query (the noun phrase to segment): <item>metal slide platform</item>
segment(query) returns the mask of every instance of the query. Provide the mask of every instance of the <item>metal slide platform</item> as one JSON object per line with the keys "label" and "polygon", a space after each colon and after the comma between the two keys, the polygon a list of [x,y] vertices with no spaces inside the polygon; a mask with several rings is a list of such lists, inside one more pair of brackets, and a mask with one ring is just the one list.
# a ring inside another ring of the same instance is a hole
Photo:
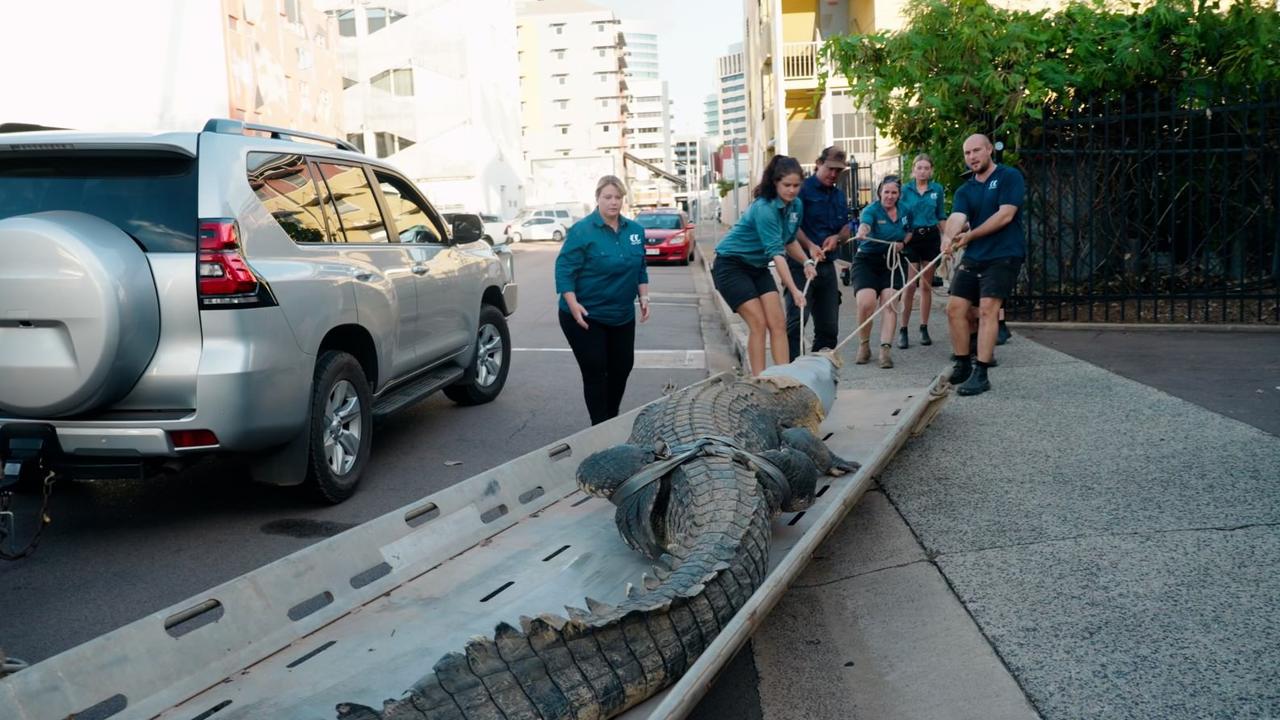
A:
{"label": "metal slide platform", "polygon": [[[585,595],[613,604],[624,599],[627,583],[638,583],[650,564],[622,543],[615,528],[611,503],[578,492],[573,473],[581,458],[626,439],[635,411],[516,459],[65,652],[0,681],[0,716],[7,720],[49,720],[74,717],[192,720],[331,720],[340,701],[376,706],[401,694],[446,652],[460,650],[471,635],[491,635],[497,622],[584,604]],[[948,396],[941,378],[925,390],[842,391],[823,427],[833,451],[864,464],[858,474],[821,480],[829,484],[809,511],[783,514],[775,522],[770,576],[676,686],[625,714],[625,718],[684,717],[793,580],[818,544],[835,527],[910,435],[922,431]]]}

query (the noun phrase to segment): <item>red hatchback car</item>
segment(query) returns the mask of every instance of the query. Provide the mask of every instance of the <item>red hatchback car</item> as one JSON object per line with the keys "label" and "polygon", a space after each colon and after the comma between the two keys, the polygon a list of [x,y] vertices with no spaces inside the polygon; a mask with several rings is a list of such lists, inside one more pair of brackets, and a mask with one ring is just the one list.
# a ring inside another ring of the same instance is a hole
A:
{"label": "red hatchback car", "polygon": [[673,208],[657,208],[642,211],[636,215],[635,221],[645,228],[645,251],[647,259],[654,262],[674,262],[686,266],[694,257],[694,226],[683,211]]}

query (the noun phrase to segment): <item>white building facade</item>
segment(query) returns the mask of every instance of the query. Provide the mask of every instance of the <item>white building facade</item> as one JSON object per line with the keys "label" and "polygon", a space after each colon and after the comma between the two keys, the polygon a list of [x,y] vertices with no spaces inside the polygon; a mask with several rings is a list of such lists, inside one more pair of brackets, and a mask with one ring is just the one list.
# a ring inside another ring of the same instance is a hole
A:
{"label": "white building facade", "polygon": [[623,73],[623,40],[617,17],[610,11],[581,0],[524,0],[517,5],[518,92],[525,161],[530,171],[526,204],[593,203],[595,182],[602,174],[624,175],[625,132],[628,109],[629,84]]}
{"label": "white building facade", "polygon": [[440,210],[478,212],[510,218],[525,204],[524,164],[521,155],[514,0],[404,0],[374,4],[364,0],[316,0],[336,20],[343,77],[344,131],[348,140],[371,155],[386,158],[418,183]]}

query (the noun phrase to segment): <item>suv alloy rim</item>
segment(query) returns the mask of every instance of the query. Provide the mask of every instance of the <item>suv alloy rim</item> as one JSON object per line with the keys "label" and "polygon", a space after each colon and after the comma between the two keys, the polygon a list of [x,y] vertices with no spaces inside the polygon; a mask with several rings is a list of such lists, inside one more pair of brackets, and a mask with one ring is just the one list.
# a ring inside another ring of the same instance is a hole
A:
{"label": "suv alloy rim", "polygon": [[352,383],[346,380],[342,380],[333,386],[328,396],[324,416],[324,447],[326,460],[329,467],[336,475],[344,475],[351,470],[358,458],[362,428],[361,409],[358,395]]}
{"label": "suv alloy rim", "polygon": [[487,387],[494,383],[499,376],[503,360],[503,343],[501,335],[496,327],[490,324],[486,324],[481,327],[478,337],[478,349],[476,383],[481,387]]}

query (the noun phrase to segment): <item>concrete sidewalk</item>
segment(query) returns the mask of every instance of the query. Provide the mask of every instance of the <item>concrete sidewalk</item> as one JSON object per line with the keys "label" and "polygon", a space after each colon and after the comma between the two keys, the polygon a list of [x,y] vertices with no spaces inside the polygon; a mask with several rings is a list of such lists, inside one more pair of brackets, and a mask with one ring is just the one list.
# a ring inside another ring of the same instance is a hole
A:
{"label": "concrete sidewalk", "polygon": [[[909,444],[812,562],[753,639],[760,712],[763,718],[1121,718],[1280,717],[1280,463],[1280,438],[1036,343],[1020,335],[998,350],[992,392],[973,398],[954,398],[926,433]],[[939,306],[930,323],[934,346],[893,349],[895,369],[853,365],[850,347],[841,376],[844,387],[923,387],[949,363],[945,318]],[[852,293],[847,293],[841,319],[842,334],[854,328]]]}

